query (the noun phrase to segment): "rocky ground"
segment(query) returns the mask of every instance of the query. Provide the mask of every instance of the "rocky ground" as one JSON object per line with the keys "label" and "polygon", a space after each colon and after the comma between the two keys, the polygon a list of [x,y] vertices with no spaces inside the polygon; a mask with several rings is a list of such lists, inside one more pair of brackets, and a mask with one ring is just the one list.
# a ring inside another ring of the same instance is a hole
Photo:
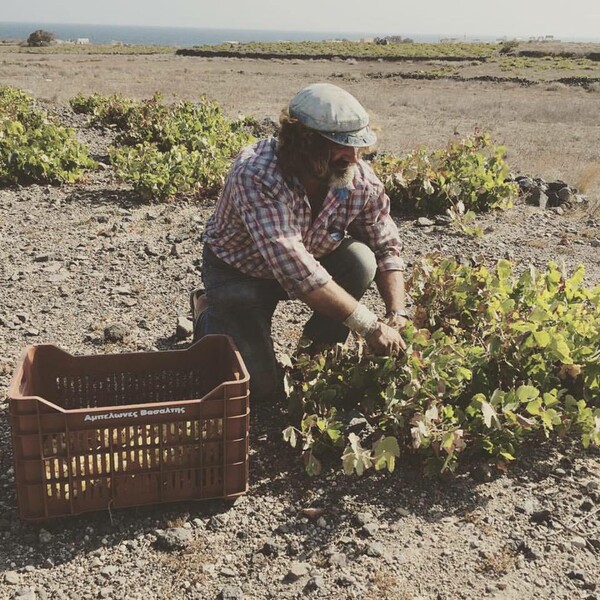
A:
{"label": "rocky ground", "polygon": [[[54,343],[74,354],[161,350],[186,347],[187,293],[201,281],[201,234],[212,205],[187,202],[159,205],[143,204],[123,186],[114,182],[108,167],[77,186],[0,189],[0,441],[0,598],[81,599],[187,598],[258,599],[266,598],[517,599],[598,599],[598,555],[600,551],[600,471],[597,450],[584,451],[570,440],[531,446],[507,475],[498,477],[481,468],[441,482],[424,479],[417,465],[404,462],[392,476],[377,474],[361,479],[343,478],[333,471],[318,479],[307,478],[295,452],[283,445],[280,433],[286,422],[278,407],[251,406],[250,492],[233,503],[214,501],[95,513],[33,525],[18,521],[6,390],[17,359],[27,343]],[[520,204],[510,211],[478,218],[484,237],[470,238],[445,225],[398,220],[409,266],[429,251],[480,256],[491,262],[507,256],[521,269],[531,264],[541,268],[550,260],[563,261],[568,272],[583,262],[589,285],[600,283],[600,231],[598,217],[582,206],[561,212]],[[279,307],[274,326],[278,352],[291,351],[308,311],[296,302]],[[79,128],[79,135],[102,161],[111,134],[83,129],[83,120],[64,107],[56,108],[61,117]],[[368,294],[368,303],[381,310],[375,293]],[[112,338],[105,333],[110,328],[121,332]]]}

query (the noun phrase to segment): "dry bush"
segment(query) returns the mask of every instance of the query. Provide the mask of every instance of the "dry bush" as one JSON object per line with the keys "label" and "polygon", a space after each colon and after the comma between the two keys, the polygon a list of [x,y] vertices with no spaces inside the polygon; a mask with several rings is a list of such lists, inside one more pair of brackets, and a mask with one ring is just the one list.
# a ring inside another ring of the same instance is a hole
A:
{"label": "dry bush", "polygon": [[568,87],[568,86],[561,82],[556,81],[548,83],[544,88],[548,91],[563,91],[569,88]]}
{"label": "dry bush", "polygon": [[516,564],[517,555],[515,551],[506,546],[494,553],[486,553],[480,566],[481,571],[488,573],[493,573],[497,575],[502,575],[508,573]]}
{"label": "dry bush", "polygon": [[583,193],[585,194],[589,193],[600,184],[600,163],[593,163],[587,165],[580,174],[575,187]]}

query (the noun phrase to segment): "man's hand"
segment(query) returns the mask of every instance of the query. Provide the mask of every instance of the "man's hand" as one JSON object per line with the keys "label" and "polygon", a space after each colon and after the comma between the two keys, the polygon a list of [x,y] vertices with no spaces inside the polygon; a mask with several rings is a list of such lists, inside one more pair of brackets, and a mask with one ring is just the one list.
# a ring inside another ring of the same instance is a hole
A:
{"label": "man's hand", "polygon": [[376,330],[369,334],[365,339],[370,350],[377,355],[395,355],[406,349],[406,344],[400,334],[397,330],[382,322],[378,322]]}
{"label": "man's hand", "polygon": [[408,320],[407,318],[401,315],[392,315],[385,318],[385,323],[396,330],[401,331],[405,327]]}

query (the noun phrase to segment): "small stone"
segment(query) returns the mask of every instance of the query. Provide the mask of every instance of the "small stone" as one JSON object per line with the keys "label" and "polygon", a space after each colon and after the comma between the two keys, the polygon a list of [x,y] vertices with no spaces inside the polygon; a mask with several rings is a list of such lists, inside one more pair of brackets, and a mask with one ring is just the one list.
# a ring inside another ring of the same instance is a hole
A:
{"label": "small stone", "polygon": [[207,525],[207,528],[214,531],[221,529],[228,524],[229,518],[227,514],[218,514],[211,517]]}
{"label": "small stone", "polygon": [[16,585],[20,583],[20,578],[17,572],[13,571],[7,571],[4,576],[4,580],[6,584],[12,585]]}
{"label": "small stone", "polygon": [[224,586],[218,596],[219,600],[244,600],[244,595],[241,589],[237,586]]}
{"label": "small stone", "polygon": [[410,511],[405,508],[401,507],[397,507],[396,510],[396,514],[401,517],[409,517],[411,513],[410,512]]}
{"label": "small stone", "polygon": [[547,583],[546,581],[543,577],[539,577],[535,579],[534,584],[538,587],[546,587]]}
{"label": "small stone", "polygon": [[568,186],[567,186],[558,190],[557,195],[561,203],[567,203],[571,201],[574,195],[571,190]]}
{"label": "small stone", "polygon": [[343,553],[334,553],[329,557],[328,562],[329,566],[337,568],[344,567],[347,565],[347,556]]}
{"label": "small stone", "polygon": [[100,574],[106,578],[111,578],[117,574],[119,570],[116,566],[112,566],[110,565],[105,567],[100,570]]}
{"label": "small stone", "polygon": [[586,547],[586,539],[580,536],[575,536],[575,537],[571,539],[571,543],[575,548],[582,549]]}
{"label": "small stone", "polygon": [[39,532],[39,540],[41,544],[46,544],[50,542],[53,538],[52,534],[46,530],[42,528]]}
{"label": "small stone", "polygon": [[548,209],[559,216],[565,215],[564,214],[564,209],[560,206],[553,206],[555,207],[551,207]]}
{"label": "small stone", "polygon": [[434,217],[435,223],[436,225],[441,226],[448,226],[452,224],[452,219],[450,216],[444,215],[437,215]]}
{"label": "small stone", "polygon": [[353,585],[357,582],[356,578],[352,575],[348,574],[344,574],[337,578],[335,582],[338,586],[343,587],[349,587]]}
{"label": "small stone", "polygon": [[381,543],[377,542],[370,542],[365,549],[365,554],[372,557],[379,557],[383,556],[385,552],[385,548]]}
{"label": "small stone", "polygon": [[195,528],[199,528],[203,527],[204,523],[203,523],[202,519],[198,518],[194,518],[192,521],[192,526]]}
{"label": "small stone", "polygon": [[471,471],[471,475],[474,480],[480,483],[485,483],[491,481],[492,477],[492,474],[490,466],[486,464],[479,464],[474,467]]}
{"label": "small stone", "polygon": [[123,341],[129,332],[127,328],[122,324],[116,324],[107,326],[104,330],[104,341],[114,343]]}
{"label": "small stone", "polygon": [[596,248],[600,247],[600,238],[596,238],[591,241],[591,246],[595,248]]}
{"label": "small stone", "polygon": [[183,340],[193,335],[193,324],[191,320],[183,316],[179,316],[177,322],[175,337],[178,340]]}
{"label": "small stone", "polygon": [[158,252],[150,246],[145,244],[144,251],[147,256],[156,257],[160,255],[160,253]]}
{"label": "small stone", "polygon": [[600,484],[596,481],[588,481],[585,486],[588,493],[599,490]]}
{"label": "small stone", "polygon": [[326,528],[327,526],[327,522],[324,517],[320,517],[317,521],[317,525],[322,528]]}
{"label": "small stone", "polygon": [[379,525],[376,523],[371,522],[373,523],[368,523],[364,525],[361,529],[361,533],[367,537],[372,537],[376,535],[379,530]]}
{"label": "small stone", "polygon": [[539,508],[538,503],[534,500],[528,499],[515,505],[515,509],[516,511],[524,514],[531,515],[536,512]]}
{"label": "small stone", "polygon": [[281,549],[279,545],[275,541],[271,540],[267,540],[261,549],[261,553],[269,557],[276,557],[280,555]]}
{"label": "small stone", "polygon": [[233,569],[229,567],[223,567],[220,572],[220,574],[226,577],[230,577],[233,578],[238,576],[238,572]]}
{"label": "small stone", "polygon": [[530,520],[533,523],[547,523],[551,522],[551,518],[552,514],[550,510],[546,509],[538,510],[531,513]]}
{"label": "small stone", "polygon": [[313,592],[318,590],[322,590],[325,586],[325,582],[323,576],[319,575],[311,577],[305,586],[304,589],[305,592]]}
{"label": "small stone", "polygon": [[426,217],[419,217],[416,222],[416,226],[421,227],[430,227],[435,225],[436,223],[432,220]]}
{"label": "small stone", "polygon": [[176,550],[185,549],[193,541],[193,535],[190,530],[183,528],[172,528],[165,530],[157,530],[155,533],[156,537],[156,541],[155,543],[158,548],[166,550]]}
{"label": "small stone", "polygon": [[537,200],[537,205],[538,203],[539,208],[544,209],[546,208],[548,201],[548,197],[544,192],[540,190],[539,193]]}
{"label": "small stone", "polygon": [[309,571],[310,566],[306,563],[298,562],[293,562],[286,576],[286,580],[290,582],[294,582],[307,575]]}
{"label": "small stone", "polygon": [[374,521],[373,516],[371,513],[367,512],[360,512],[356,514],[356,519],[359,525],[363,526]]}

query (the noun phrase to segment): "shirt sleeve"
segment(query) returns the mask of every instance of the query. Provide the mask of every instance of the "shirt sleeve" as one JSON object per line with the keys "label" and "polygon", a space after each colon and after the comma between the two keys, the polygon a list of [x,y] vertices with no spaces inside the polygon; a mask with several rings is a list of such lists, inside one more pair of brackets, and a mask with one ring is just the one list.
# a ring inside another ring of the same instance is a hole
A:
{"label": "shirt sleeve", "polygon": [[297,298],[327,284],[333,278],[307,249],[302,240],[302,233],[296,217],[288,203],[285,202],[280,183],[272,182],[269,186],[269,181],[261,174],[241,170],[235,176],[233,189],[235,203],[239,210],[239,214],[249,234],[261,255],[269,266],[274,277],[281,285],[291,298]]}
{"label": "shirt sleeve", "polygon": [[402,245],[397,227],[390,214],[390,200],[384,190],[383,184],[377,179],[373,184],[362,211],[349,226],[348,231],[354,238],[368,245],[374,251],[379,271],[405,270],[405,265],[402,255]]}

